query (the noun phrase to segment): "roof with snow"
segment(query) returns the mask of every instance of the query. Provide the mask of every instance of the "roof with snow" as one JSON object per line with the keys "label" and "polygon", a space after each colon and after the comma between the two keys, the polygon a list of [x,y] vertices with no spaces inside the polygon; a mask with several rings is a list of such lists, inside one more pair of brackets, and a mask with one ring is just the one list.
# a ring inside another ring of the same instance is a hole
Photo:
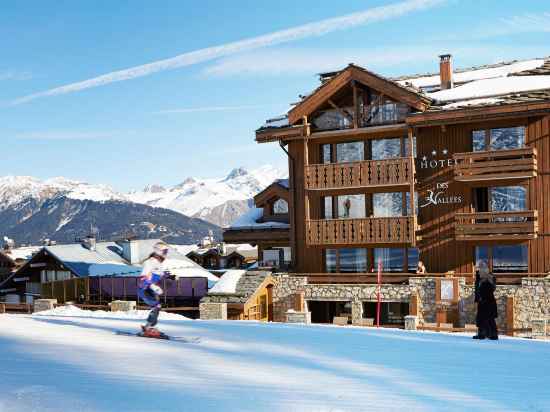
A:
{"label": "roof with snow", "polygon": [[246,303],[250,297],[252,297],[264,282],[267,279],[271,276],[271,272],[265,271],[256,271],[230,270],[223,274],[219,281],[214,287],[209,290],[208,295],[201,299],[201,302],[220,303]]}
{"label": "roof with snow", "polygon": [[[132,258],[133,265],[124,254],[121,244],[114,242],[97,242],[95,248],[91,249],[79,243],[73,244],[45,246],[40,250],[39,254],[49,254],[59,261],[76,275],[81,277],[96,276],[140,276],[142,269],[142,264],[150,255],[154,245],[160,239],[149,239],[145,240],[132,240],[134,252],[138,254]],[[219,279],[171,246],[163,267],[178,277],[204,277],[216,282]]]}
{"label": "roof with snow", "polygon": [[232,223],[228,229],[289,229],[289,223],[275,222],[266,221],[264,222],[258,223],[263,217],[263,209],[259,208],[251,208],[249,211],[239,217],[236,221]]}
{"label": "roof with snow", "polygon": [[[351,67],[359,72],[368,74],[376,81],[380,81],[397,86],[409,92],[411,96],[416,96],[423,102],[429,102],[425,108],[426,112],[441,111],[448,111],[469,108],[506,105],[537,102],[550,102],[550,56],[524,60],[517,60],[453,70],[453,77],[454,87],[446,90],[440,90],[440,73],[419,74],[389,78],[385,78],[355,65],[348,65],[345,69],[320,75],[321,83],[317,88],[302,99],[297,106],[290,110],[289,115],[298,107],[329,85]],[[291,123],[287,115],[268,120],[259,130],[290,127]],[[420,110],[410,114],[411,118],[424,111]]]}
{"label": "roof with snow", "polygon": [[24,247],[12,248],[8,250],[4,250],[3,253],[10,258],[15,261],[20,260],[28,260],[36,253],[42,249],[42,246],[28,246]]}

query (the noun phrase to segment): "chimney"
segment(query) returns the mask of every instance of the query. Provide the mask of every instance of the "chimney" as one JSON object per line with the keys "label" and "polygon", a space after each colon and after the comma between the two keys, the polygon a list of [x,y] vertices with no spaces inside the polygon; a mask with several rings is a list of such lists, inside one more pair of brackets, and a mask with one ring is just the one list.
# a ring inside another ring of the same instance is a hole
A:
{"label": "chimney", "polygon": [[440,57],[440,76],[441,90],[444,90],[453,88],[453,78],[452,57],[451,53],[438,56]]}
{"label": "chimney", "polygon": [[132,265],[140,263],[139,244],[136,240],[128,239],[121,242],[122,248],[122,257],[126,260]]}
{"label": "chimney", "polygon": [[96,238],[93,236],[88,236],[82,240],[82,246],[86,248],[91,251],[95,251],[96,249]]}

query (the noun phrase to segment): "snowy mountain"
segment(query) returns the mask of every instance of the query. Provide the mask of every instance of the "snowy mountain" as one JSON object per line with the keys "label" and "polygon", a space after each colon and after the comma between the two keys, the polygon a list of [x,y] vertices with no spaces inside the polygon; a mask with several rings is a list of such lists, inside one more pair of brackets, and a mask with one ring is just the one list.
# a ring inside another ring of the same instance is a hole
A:
{"label": "snowy mountain", "polygon": [[225,226],[231,223],[239,216],[246,212],[251,205],[251,198],[277,179],[286,177],[287,174],[271,166],[264,166],[258,169],[250,171],[243,168],[238,168],[231,171],[226,177],[218,179],[209,179],[187,178],[181,183],[170,188],[165,188],[158,185],[149,185],[143,191],[130,193],[128,197],[131,201],[157,207],[161,207],[176,211],[188,216],[200,218],[220,226]]}
{"label": "snowy mountain", "polygon": [[285,175],[269,165],[253,171],[242,168],[234,169],[226,177],[219,179],[208,179],[188,178],[170,189],[157,184],[147,186],[143,191],[126,194],[120,193],[105,185],[97,185],[71,180],[61,177],[43,180],[28,176],[12,176],[0,177],[0,235],[12,237],[19,243],[37,243],[47,238],[64,242],[89,234],[90,226],[99,228],[101,238],[106,239],[132,233],[140,237],[161,237],[171,239],[174,243],[195,242],[212,230],[218,238],[221,233],[219,226],[227,225],[246,212],[252,204],[251,198],[277,178]]}

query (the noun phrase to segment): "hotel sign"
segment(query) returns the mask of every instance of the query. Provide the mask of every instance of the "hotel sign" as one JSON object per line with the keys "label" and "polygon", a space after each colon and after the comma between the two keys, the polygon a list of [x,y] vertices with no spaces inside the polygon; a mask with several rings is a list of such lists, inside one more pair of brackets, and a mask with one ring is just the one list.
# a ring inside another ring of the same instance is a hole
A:
{"label": "hotel sign", "polygon": [[[449,186],[449,182],[444,181],[442,182],[436,182],[434,187],[427,190],[427,194],[424,198],[424,203],[419,204],[419,208],[423,208],[429,206],[435,206],[443,204],[461,204],[463,201],[463,196],[460,194],[452,194],[448,193]],[[425,155],[420,159],[420,169],[440,169],[448,167],[454,167],[456,163],[455,159],[449,157],[449,153],[447,149],[442,149],[441,154],[445,157],[441,158],[435,158],[439,153],[435,150],[431,151],[432,159]]]}

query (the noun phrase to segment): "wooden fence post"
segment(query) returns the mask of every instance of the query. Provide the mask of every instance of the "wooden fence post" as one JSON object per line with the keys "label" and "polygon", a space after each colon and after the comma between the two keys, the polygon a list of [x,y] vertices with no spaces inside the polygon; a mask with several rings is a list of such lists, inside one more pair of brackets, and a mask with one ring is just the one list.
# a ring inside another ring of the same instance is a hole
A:
{"label": "wooden fence post", "polygon": [[509,336],[514,336],[514,297],[509,295],[506,299],[506,334]]}

